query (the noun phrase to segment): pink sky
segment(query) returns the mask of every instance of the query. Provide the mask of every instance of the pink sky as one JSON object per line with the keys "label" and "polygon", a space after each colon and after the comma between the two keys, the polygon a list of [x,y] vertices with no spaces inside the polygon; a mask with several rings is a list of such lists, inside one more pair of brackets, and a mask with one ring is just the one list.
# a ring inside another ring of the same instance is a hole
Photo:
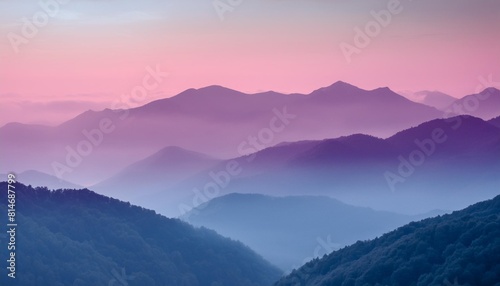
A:
{"label": "pink sky", "polygon": [[373,19],[369,12],[386,9],[388,1],[337,1],[307,0],[285,1],[245,0],[221,21],[210,1],[150,0],[141,2],[129,0],[117,1],[72,0],[60,6],[58,10],[28,43],[19,45],[19,53],[15,52],[7,36],[10,32],[21,35],[22,19],[42,10],[36,1],[0,1],[0,69],[0,125],[13,121],[28,123],[56,124],[88,109],[99,109],[110,107],[110,103],[124,93],[128,93],[139,84],[146,73],[146,67],[160,65],[162,70],[169,73],[169,77],[139,105],[159,98],[171,96],[191,87],[195,88],[216,84],[251,93],[266,90],[306,93],[340,80],[368,89],[387,85],[394,90],[437,90],[459,97],[474,92],[479,83],[478,77],[491,75],[500,82],[500,38],[497,31],[500,26],[500,2],[492,0],[470,1],[463,0],[423,1],[401,1],[401,10],[380,33],[348,63],[339,47],[342,42],[353,44],[355,26],[362,28]]}

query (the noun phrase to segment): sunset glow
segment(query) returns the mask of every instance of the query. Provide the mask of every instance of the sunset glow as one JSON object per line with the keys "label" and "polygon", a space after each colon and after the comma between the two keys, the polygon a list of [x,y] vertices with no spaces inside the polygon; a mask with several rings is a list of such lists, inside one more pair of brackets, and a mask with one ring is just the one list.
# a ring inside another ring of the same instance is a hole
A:
{"label": "sunset glow", "polygon": [[[357,27],[363,30],[368,23],[374,20],[372,13],[387,9],[389,1],[367,1],[360,3],[353,1],[244,1],[232,10],[225,12],[223,22],[210,1],[140,1],[105,1],[73,0],[48,10],[54,12],[29,41],[20,43],[12,40],[12,33],[22,37],[25,28],[24,17],[31,21],[36,14],[44,11],[40,3],[24,1],[13,4],[8,1],[0,1],[0,34],[6,35],[0,39],[0,110],[2,114],[0,125],[13,121],[55,124],[89,109],[99,110],[108,107],[115,98],[130,91],[144,76],[146,67],[158,65],[170,75],[143,103],[174,95],[188,88],[198,88],[215,84],[250,93],[271,90],[287,93],[305,93],[341,80],[369,89],[385,85],[396,91],[425,89],[442,91],[459,98],[475,92],[479,76],[497,75],[500,62],[498,28],[500,24],[499,1],[440,1],[439,6],[432,1],[400,1],[400,11],[359,54],[354,54],[349,64],[339,47],[341,43],[353,44]],[[31,116],[16,116],[21,112],[29,112]],[[48,0],[41,3],[53,3]]]}

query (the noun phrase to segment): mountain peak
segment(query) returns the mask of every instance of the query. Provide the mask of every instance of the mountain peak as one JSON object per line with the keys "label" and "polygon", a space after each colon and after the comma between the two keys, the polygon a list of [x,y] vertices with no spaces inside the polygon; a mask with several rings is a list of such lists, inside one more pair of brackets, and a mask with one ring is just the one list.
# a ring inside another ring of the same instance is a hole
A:
{"label": "mountain peak", "polygon": [[225,98],[238,96],[246,94],[223,86],[217,85],[211,85],[205,87],[194,89],[196,88],[191,88],[184,91],[171,98],[175,101],[182,100],[194,100],[198,101],[205,98]]}
{"label": "mountain peak", "polygon": [[332,87],[335,86],[339,87],[344,86],[354,87],[354,86],[348,83],[341,80],[340,80],[338,81],[337,81],[331,85]]}
{"label": "mountain peak", "polygon": [[230,95],[237,94],[244,94],[240,92],[239,91],[222,86],[218,85],[211,85],[202,88],[196,89],[196,91],[202,94],[212,95],[213,94],[217,95],[218,94],[232,94]]}
{"label": "mountain peak", "polygon": [[197,89],[194,90],[203,91],[217,91],[228,90],[229,88],[224,87],[220,85],[210,85]]}
{"label": "mountain peak", "polygon": [[382,99],[404,101],[410,101],[410,100],[403,96],[395,92],[388,87],[381,87],[370,91],[373,95],[377,97],[377,99]]}
{"label": "mountain peak", "polygon": [[343,95],[347,95],[365,91],[355,86],[345,82],[341,81],[338,81],[327,87],[323,87],[312,92],[310,95],[320,95],[324,94]]}
{"label": "mountain peak", "polygon": [[498,93],[500,92],[500,90],[496,89],[498,88],[492,87],[487,87],[489,88],[485,88],[482,92],[481,90],[480,94],[489,94],[487,93],[491,94]]}
{"label": "mountain peak", "polygon": [[394,92],[388,87],[378,87],[380,88],[376,88],[375,91],[385,91]]}
{"label": "mountain peak", "polygon": [[346,90],[359,89],[359,88],[349,83],[342,81],[338,81],[327,87],[325,88],[331,90],[329,89],[342,90]]}

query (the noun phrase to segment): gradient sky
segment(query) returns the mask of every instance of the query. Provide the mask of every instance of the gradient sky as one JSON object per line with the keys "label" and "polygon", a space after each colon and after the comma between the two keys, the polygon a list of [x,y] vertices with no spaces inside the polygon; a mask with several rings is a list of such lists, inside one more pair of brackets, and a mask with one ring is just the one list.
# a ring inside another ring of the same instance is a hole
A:
{"label": "gradient sky", "polygon": [[342,42],[353,44],[355,26],[362,28],[373,19],[369,12],[386,9],[388,1],[376,0],[357,1],[349,0],[245,0],[221,21],[210,0],[73,0],[61,5],[57,14],[15,53],[7,35],[11,33],[21,34],[23,16],[31,19],[36,12],[43,11],[37,1],[13,0],[0,0],[0,125],[13,121],[28,123],[56,124],[88,109],[98,110],[110,106],[111,102],[124,93],[129,93],[144,78],[146,67],[160,65],[162,70],[169,73],[169,77],[139,105],[155,99],[174,95],[188,88],[217,84],[247,92],[270,90],[282,92],[308,92],[339,80],[345,81],[366,89],[388,86],[395,90],[439,90],[456,97],[474,93],[479,82],[477,77],[491,75],[500,82],[500,0],[436,0],[401,1],[402,11],[392,19],[359,55],[353,55],[351,64],[347,62],[339,47]]}

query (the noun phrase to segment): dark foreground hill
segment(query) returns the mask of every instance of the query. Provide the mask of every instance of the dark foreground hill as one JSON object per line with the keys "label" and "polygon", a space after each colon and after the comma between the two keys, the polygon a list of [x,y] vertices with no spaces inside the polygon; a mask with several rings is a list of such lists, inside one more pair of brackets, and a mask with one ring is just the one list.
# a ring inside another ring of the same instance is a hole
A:
{"label": "dark foreground hill", "polygon": [[310,262],[279,281],[274,285],[343,285],[406,285],[500,285],[500,197],[473,205],[463,210],[446,215],[411,223],[371,241],[360,242]]}
{"label": "dark foreground hill", "polygon": [[492,119],[488,121],[491,124],[499,128],[500,128],[500,116],[497,117]]}
{"label": "dark foreground hill", "polygon": [[20,184],[16,184],[16,279],[7,278],[7,239],[5,227],[7,223],[7,210],[6,183],[0,183],[1,192],[0,209],[2,220],[0,285],[48,285],[52,286],[85,285],[209,285],[270,285],[280,277],[280,271],[242,244],[222,237],[212,231],[205,229],[197,229],[179,220],[166,218],[151,211],[96,194],[88,190],[64,190],[50,191],[45,188],[31,188]]}

